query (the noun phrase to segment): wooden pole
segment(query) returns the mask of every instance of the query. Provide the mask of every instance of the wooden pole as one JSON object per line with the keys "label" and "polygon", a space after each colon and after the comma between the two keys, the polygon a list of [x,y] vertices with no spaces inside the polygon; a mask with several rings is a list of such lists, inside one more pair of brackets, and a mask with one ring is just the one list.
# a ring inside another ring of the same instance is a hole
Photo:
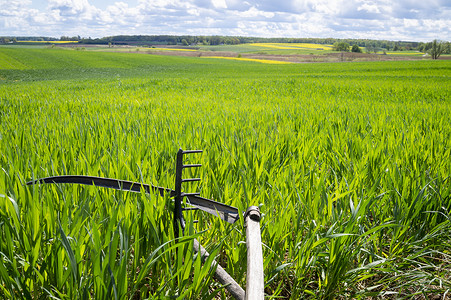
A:
{"label": "wooden pole", "polygon": [[246,300],[264,300],[264,284],[263,261],[260,226],[259,222],[261,217],[259,208],[255,206],[250,206],[247,210],[245,214],[246,237],[247,253],[247,274],[246,295],[245,293]]}
{"label": "wooden pole", "polygon": [[[212,267],[217,266],[214,276],[223,286],[224,284],[226,288],[235,299],[240,300],[245,300],[245,292],[233,278],[213,259]],[[194,252],[200,253],[202,262],[206,260],[210,254],[204,249],[196,239],[194,239]]]}

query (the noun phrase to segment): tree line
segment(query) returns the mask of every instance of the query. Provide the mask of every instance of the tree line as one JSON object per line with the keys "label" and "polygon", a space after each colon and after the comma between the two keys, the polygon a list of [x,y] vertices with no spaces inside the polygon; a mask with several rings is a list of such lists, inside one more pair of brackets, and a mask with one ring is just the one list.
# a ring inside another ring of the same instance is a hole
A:
{"label": "tree line", "polygon": [[[436,40],[428,43],[418,43],[416,49],[410,49],[413,50],[417,50],[423,53],[428,53],[434,59],[438,59],[441,54],[451,54],[451,46],[450,42],[444,42]],[[356,42],[351,46],[349,43],[342,41],[338,42],[335,42],[332,47],[334,51],[353,52],[362,52],[362,50]],[[380,50],[384,53],[390,49],[390,47],[383,48],[371,45],[365,46],[365,51],[368,53],[378,53]],[[392,51],[400,51],[396,44],[392,49]]]}

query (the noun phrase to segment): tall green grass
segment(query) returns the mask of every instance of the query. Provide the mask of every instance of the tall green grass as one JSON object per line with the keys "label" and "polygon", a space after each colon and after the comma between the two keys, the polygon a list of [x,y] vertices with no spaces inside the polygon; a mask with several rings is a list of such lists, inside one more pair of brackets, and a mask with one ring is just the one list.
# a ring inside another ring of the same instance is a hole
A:
{"label": "tall green grass", "polygon": [[246,270],[245,232],[241,221],[230,225],[202,212],[186,213],[188,224],[185,237],[176,244],[172,231],[172,199],[157,196],[114,191],[93,187],[65,185],[23,186],[26,181],[44,176],[78,174],[125,179],[171,187],[175,179],[175,154],[178,149],[204,149],[204,154],[189,159],[204,166],[194,174],[203,180],[186,188],[245,211],[249,205],[259,205],[264,216],[261,222],[265,273],[265,292],[269,298],[304,298],[429,297],[450,294],[450,208],[451,63],[444,61],[295,65],[274,66],[255,63],[113,53],[0,48],[0,217],[0,295],[6,298],[111,299],[180,298],[227,298],[227,293],[211,276],[213,271],[192,253],[192,239],[196,237],[233,277],[244,287]]}

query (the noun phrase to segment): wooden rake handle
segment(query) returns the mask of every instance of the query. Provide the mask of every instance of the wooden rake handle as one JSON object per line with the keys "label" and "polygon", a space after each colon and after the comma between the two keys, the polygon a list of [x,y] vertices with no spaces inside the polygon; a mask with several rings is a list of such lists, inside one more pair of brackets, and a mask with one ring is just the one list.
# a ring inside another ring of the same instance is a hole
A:
{"label": "wooden rake handle", "polygon": [[[217,266],[214,276],[222,285],[225,285],[225,287],[228,291],[235,299],[240,300],[245,300],[245,292],[233,278],[214,260],[212,266]],[[210,254],[206,251],[202,245],[194,238],[194,250],[196,253],[200,253],[202,261],[203,263],[207,259]]]}
{"label": "wooden rake handle", "polygon": [[246,231],[247,259],[247,279],[245,300],[264,300],[264,284],[263,261],[260,225],[260,221],[261,215],[258,207],[254,206],[250,206],[247,210],[244,216]]}

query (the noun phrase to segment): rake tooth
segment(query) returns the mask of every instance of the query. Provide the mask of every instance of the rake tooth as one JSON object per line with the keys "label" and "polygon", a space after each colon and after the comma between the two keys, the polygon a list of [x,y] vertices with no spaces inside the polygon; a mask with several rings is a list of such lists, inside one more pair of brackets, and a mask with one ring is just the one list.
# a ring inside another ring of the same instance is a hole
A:
{"label": "rake tooth", "polygon": [[184,154],[197,153],[201,153],[204,151],[202,150],[183,150],[182,153]]}
{"label": "rake tooth", "polygon": [[184,211],[192,211],[199,210],[199,208],[195,207],[188,207],[181,209]]}
{"label": "rake tooth", "polygon": [[201,178],[189,178],[185,179],[182,179],[182,182],[190,182],[201,181]]}
{"label": "rake tooth", "polygon": [[187,168],[200,167],[203,165],[199,164],[186,164],[188,165],[183,165],[182,168]]}

